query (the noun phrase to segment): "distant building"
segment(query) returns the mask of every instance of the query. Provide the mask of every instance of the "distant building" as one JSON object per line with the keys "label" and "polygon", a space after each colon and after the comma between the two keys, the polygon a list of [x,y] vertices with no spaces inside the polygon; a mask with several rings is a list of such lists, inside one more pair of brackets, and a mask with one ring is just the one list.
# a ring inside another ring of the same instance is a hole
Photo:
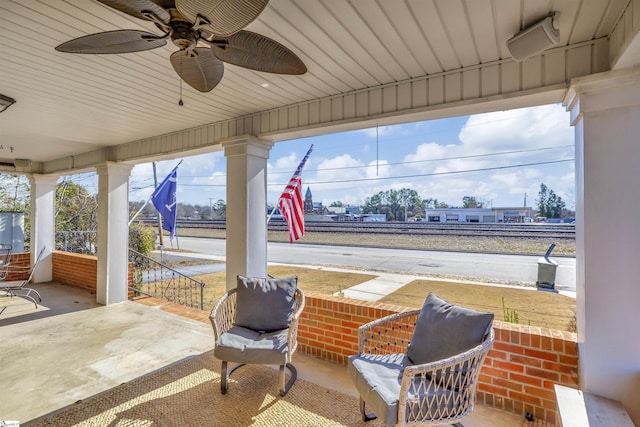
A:
{"label": "distant building", "polygon": [[325,206],[320,202],[314,202],[310,188],[308,187],[305,194],[304,205],[304,210],[305,214],[314,214],[326,216],[330,219],[337,221],[361,221],[360,211],[360,207],[338,206]]}
{"label": "distant building", "polygon": [[425,209],[425,221],[429,222],[466,223],[517,223],[532,222],[533,207],[499,207],[497,208],[451,208]]}
{"label": "distant building", "polygon": [[304,212],[307,213],[312,213],[314,210],[312,195],[311,190],[310,192],[310,187],[308,187],[306,193],[304,203]]}
{"label": "distant building", "polygon": [[386,214],[363,214],[362,217],[362,221],[365,222],[385,222],[387,221],[386,216]]}

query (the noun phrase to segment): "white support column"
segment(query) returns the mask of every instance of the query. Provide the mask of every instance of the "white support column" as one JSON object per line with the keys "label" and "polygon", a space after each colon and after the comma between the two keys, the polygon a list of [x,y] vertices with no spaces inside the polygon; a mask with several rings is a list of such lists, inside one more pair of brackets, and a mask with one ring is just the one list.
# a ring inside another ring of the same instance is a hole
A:
{"label": "white support column", "polygon": [[577,318],[581,387],[584,391],[621,401],[636,424],[640,424],[640,304],[640,68],[630,70],[606,73],[573,80],[565,102],[575,128],[576,184],[576,254]]}
{"label": "white support column", "polygon": [[226,273],[228,290],[236,287],[236,276],[240,274],[253,277],[267,277],[267,240],[266,207],[267,160],[273,143],[260,140],[255,137],[246,135],[241,137],[227,140],[222,143],[227,161],[227,199],[226,222]]}
{"label": "white support column", "polygon": [[128,180],[133,166],[111,163],[96,166],[98,177],[98,231],[97,235],[98,245],[97,250],[98,260],[96,302],[107,305],[128,300],[128,217],[129,213],[128,202]]}
{"label": "white support column", "polygon": [[31,236],[30,241],[31,259],[32,265],[40,251],[44,248],[45,251],[34,274],[33,281],[37,283],[52,281],[52,252],[55,248],[55,192],[58,176],[44,175],[31,175],[29,179],[31,187],[31,201],[30,224]]}

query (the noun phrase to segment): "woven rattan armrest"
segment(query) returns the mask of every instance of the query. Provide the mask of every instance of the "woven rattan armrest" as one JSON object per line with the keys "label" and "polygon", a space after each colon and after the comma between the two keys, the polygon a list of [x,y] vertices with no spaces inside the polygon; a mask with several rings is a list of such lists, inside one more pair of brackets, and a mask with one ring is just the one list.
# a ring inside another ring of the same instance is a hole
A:
{"label": "woven rattan armrest", "polygon": [[412,310],[387,316],[377,319],[359,327],[358,333],[359,337],[359,350],[360,354],[379,354],[406,353],[407,347],[410,341],[416,321],[421,310]]}
{"label": "woven rattan armrest", "polygon": [[218,299],[211,312],[210,317],[214,332],[214,341],[217,341],[221,335],[228,331],[233,325],[235,321],[236,298],[237,294],[235,288],[226,292],[223,296]]}
{"label": "woven rattan armrest", "polygon": [[288,361],[290,364],[293,354],[297,348],[297,332],[298,330],[299,318],[304,309],[305,305],[305,298],[304,294],[301,289],[296,289],[295,295],[296,301],[294,305],[295,309],[292,320],[289,325],[288,340],[287,340],[289,349],[288,354]]}

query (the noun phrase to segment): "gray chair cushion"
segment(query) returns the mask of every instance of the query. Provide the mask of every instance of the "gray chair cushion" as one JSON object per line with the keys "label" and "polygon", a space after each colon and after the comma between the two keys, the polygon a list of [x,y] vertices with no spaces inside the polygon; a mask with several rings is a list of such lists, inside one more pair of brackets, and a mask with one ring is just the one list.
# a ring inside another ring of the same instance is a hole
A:
{"label": "gray chair cushion", "polygon": [[233,326],[216,341],[214,351],[214,355],[217,359],[248,364],[260,364],[281,365],[286,364],[286,360],[288,349],[287,343],[288,329],[284,329],[279,331],[266,333],[261,333],[245,328],[237,326]]}
{"label": "gray chair cushion", "polygon": [[237,282],[236,318],[235,325],[258,331],[271,332],[288,328],[290,323],[293,318],[295,301],[295,293],[297,285],[297,276],[276,279],[250,278],[238,275]]}
{"label": "gray chair cushion", "polygon": [[409,362],[407,356],[402,354],[374,355],[367,354],[349,356],[348,371],[354,384],[360,395],[374,414],[387,425],[395,425],[397,421],[398,402],[404,368]]}
{"label": "gray chair cushion", "polygon": [[407,354],[411,362],[415,364],[421,364],[444,359],[471,349],[482,343],[490,331],[494,315],[493,313],[482,312],[454,305],[443,300],[430,292],[418,317],[412,338],[407,350]]}
{"label": "gray chair cushion", "polygon": [[[353,382],[361,397],[366,403],[367,409],[374,413],[386,425],[393,426],[398,423],[398,409],[401,385],[404,369],[407,365],[411,364],[406,355],[400,354],[374,355],[368,354],[349,356],[348,370]],[[408,404],[404,419],[408,422],[424,419],[426,413],[456,415],[456,402],[460,397],[456,391],[443,387],[436,383],[432,383],[429,387],[417,384],[423,379],[419,376],[415,378],[416,384],[409,393],[407,399]]]}

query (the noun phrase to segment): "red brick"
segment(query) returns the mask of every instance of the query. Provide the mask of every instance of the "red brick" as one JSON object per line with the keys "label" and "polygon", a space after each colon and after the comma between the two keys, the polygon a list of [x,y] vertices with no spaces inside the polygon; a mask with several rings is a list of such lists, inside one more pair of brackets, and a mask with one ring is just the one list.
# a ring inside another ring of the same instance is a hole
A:
{"label": "red brick", "polygon": [[515,381],[517,382],[535,386],[540,387],[542,387],[543,383],[543,381],[539,378],[514,373],[510,373],[509,378],[511,381]]}
{"label": "red brick", "polygon": [[524,354],[527,356],[534,357],[532,358],[542,359],[554,362],[558,361],[558,355],[559,354],[546,351],[543,351],[531,349],[527,348],[528,349],[524,349]]}
{"label": "red brick", "polygon": [[493,346],[495,349],[511,353],[518,354],[524,354],[524,348],[518,345],[515,345],[496,341]]}
{"label": "red brick", "polygon": [[570,374],[575,373],[577,368],[577,367],[559,364],[560,363],[554,363],[545,361],[543,364],[542,368],[547,370],[551,370],[555,372]]}
{"label": "red brick", "polygon": [[548,379],[552,381],[558,381],[560,376],[559,373],[547,371],[545,370],[529,367],[527,368],[526,369],[526,374],[529,375],[541,378]]}
{"label": "red brick", "polygon": [[512,390],[520,392],[524,391],[523,386],[522,384],[517,383],[507,380],[500,378],[494,378],[492,384],[496,386],[502,387],[506,389]]}
{"label": "red brick", "polygon": [[507,360],[507,354],[506,352],[497,350],[492,348],[488,354],[488,359],[493,358],[504,360]]}
{"label": "red brick", "polygon": [[555,402],[555,391],[553,390],[547,390],[535,387],[527,386],[525,386],[524,389],[526,393],[532,396],[536,396],[546,400],[553,401]]}
{"label": "red brick", "polygon": [[540,368],[542,365],[542,361],[538,359],[531,357],[524,356],[518,355],[511,355],[509,359],[512,363],[516,363],[524,365],[536,367]]}
{"label": "red brick", "polygon": [[532,396],[522,393],[515,391],[509,391],[508,393],[508,397],[512,398],[520,402],[524,402],[525,406],[528,402],[528,404],[536,406],[541,406],[541,399],[537,397]]}
{"label": "red brick", "polygon": [[507,362],[498,361],[494,361],[494,367],[512,372],[520,372],[520,373],[524,372],[524,368],[523,366]]}
{"label": "red brick", "polygon": [[506,397],[508,392],[506,389],[497,386],[486,384],[482,383],[484,384],[478,384],[478,389],[495,395],[504,396]]}
{"label": "red brick", "polygon": [[481,369],[481,372],[492,377],[504,378],[508,378],[509,374],[508,371],[504,370],[497,369],[485,366]]}

